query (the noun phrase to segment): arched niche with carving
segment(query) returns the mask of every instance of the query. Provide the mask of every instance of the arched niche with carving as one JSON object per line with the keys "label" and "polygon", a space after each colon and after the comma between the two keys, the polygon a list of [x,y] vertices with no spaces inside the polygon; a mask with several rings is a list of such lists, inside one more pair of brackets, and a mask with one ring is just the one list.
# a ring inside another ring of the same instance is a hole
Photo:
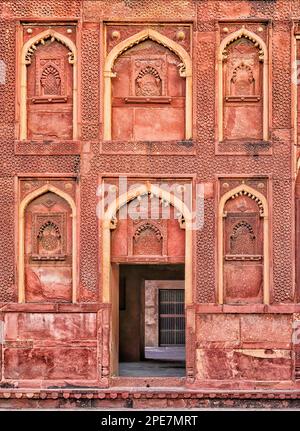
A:
{"label": "arched niche with carving", "polygon": [[18,267],[19,279],[19,302],[47,303],[52,302],[76,302],[76,209],[73,199],[65,193],[50,185],[45,185],[25,197],[19,208],[19,263]]}
{"label": "arched niche with carving", "polygon": [[231,304],[269,303],[269,299],[268,232],[268,222],[266,200],[264,196],[245,185],[242,185],[223,196],[220,203],[219,214],[219,232],[218,236],[219,240],[219,302]]}
{"label": "arched niche with carving", "polygon": [[257,35],[242,27],[241,29],[229,35],[221,42],[219,53],[219,141],[248,139],[268,141],[268,54],[266,45],[262,39]]}
{"label": "arched niche with carving", "polygon": [[[173,206],[167,203],[162,204],[161,200],[157,196],[146,194],[137,199],[137,197],[122,207],[122,215],[125,210],[129,216],[125,218],[119,216],[119,212],[116,214],[115,225],[112,231],[112,241],[111,252],[113,261],[128,261],[135,262],[144,261],[145,257],[147,261],[160,262],[184,263],[185,249],[185,233],[181,218],[176,217],[177,213]],[[136,218],[130,216],[132,210],[137,210],[140,215]]]}
{"label": "arched niche with carving", "polygon": [[112,139],[130,141],[179,140],[192,138],[192,73],[191,60],[188,54],[180,45],[152,29],[146,29],[115,46],[107,56],[104,68],[105,85],[104,92],[104,140]]}
{"label": "arched niche with carving", "polygon": [[[187,308],[186,329],[188,336],[188,342],[193,345],[194,334],[195,328],[194,317],[189,306],[193,303],[193,278],[192,263],[193,237],[192,233],[193,223],[193,219],[192,214],[184,202],[174,194],[150,182],[131,188],[114,199],[106,208],[101,216],[102,238],[102,299],[104,303],[111,304],[111,315],[107,319],[107,324],[111,331],[111,336],[106,338],[105,342],[107,351],[110,352],[111,369],[112,374],[116,368],[115,362],[118,357],[116,346],[118,345],[116,333],[116,316],[115,312],[118,302],[116,298],[116,288],[119,284],[118,263],[126,262],[128,255],[128,242],[130,243],[132,233],[137,234],[136,229],[131,230],[126,221],[127,216],[123,213],[121,218],[120,213],[124,208],[142,201],[146,202],[150,199],[158,199],[165,208],[171,205],[172,211],[176,211],[177,219],[172,220],[178,229],[181,229],[184,240],[184,255],[185,277],[184,284],[185,300],[185,304]],[[148,213],[141,211],[144,219],[137,221],[137,227],[141,222],[141,231],[149,230],[149,225],[153,225],[150,230],[155,233],[155,242],[158,239],[158,219],[152,220],[146,220],[145,218]],[[187,375],[193,379],[194,371],[193,366],[194,362],[193,353],[190,353],[191,349],[187,349],[186,363]],[[131,258],[142,258],[141,263],[151,262],[154,256],[148,254],[141,256],[131,256]],[[114,247],[113,242],[117,243],[118,240],[114,233],[118,231],[122,233],[119,238],[125,240],[118,249]],[[168,262],[168,259],[163,260],[161,255],[157,263]],[[106,375],[110,373],[107,365],[105,371]],[[174,244],[176,247],[176,235],[174,235]],[[131,259],[127,259],[127,263],[134,261]],[[124,251],[120,257],[120,249]],[[163,233],[163,229],[160,228],[159,231]],[[142,250],[147,250],[144,246]],[[165,255],[166,258],[170,257]]]}
{"label": "arched niche with carving", "polygon": [[[162,220],[168,222],[167,226],[160,228],[162,234],[166,233],[166,228],[168,236],[172,238],[171,242],[165,241],[163,246],[164,262],[168,262],[168,257],[176,257],[175,261],[180,262],[184,261],[185,265],[185,303],[188,305],[192,303],[193,296],[192,261],[192,243],[193,221],[191,213],[183,201],[171,193],[151,183],[147,183],[122,194],[111,203],[103,215],[102,222],[102,248],[103,302],[108,303],[111,301],[112,295],[111,263],[114,261],[119,262],[128,260],[128,256],[131,256],[131,261],[134,261],[134,257],[130,248],[130,242],[135,231],[132,228],[133,224],[127,222],[127,217],[122,216],[121,223],[119,218],[120,210],[131,204],[136,205],[136,201],[152,199],[158,199],[166,209],[170,204],[171,210],[176,217],[171,220]],[[180,242],[184,248],[180,249],[176,236],[171,233],[176,232],[178,228],[185,241]],[[155,223],[159,222],[156,216]],[[143,222],[147,221],[144,216]],[[181,255],[184,250],[184,257]]]}
{"label": "arched niche with carving", "polygon": [[22,48],[21,59],[20,140],[46,141],[72,140],[77,138],[77,55],[75,44],[68,38],[62,34],[52,29],[48,29],[27,41]]}

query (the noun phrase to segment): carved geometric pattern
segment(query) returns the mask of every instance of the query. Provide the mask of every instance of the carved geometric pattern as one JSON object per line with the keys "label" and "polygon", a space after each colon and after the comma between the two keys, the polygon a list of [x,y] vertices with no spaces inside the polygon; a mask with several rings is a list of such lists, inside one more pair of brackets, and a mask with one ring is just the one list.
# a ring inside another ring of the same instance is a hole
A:
{"label": "carved geometric pattern", "polygon": [[148,54],[144,58],[132,56],[131,64],[132,70],[131,95],[152,97],[166,95],[167,89],[167,57],[165,54],[159,55],[161,56]]}
{"label": "carved geometric pattern", "polygon": [[153,256],[162,255],[163,249],[163,236],[159,228],[150,222],[146,222],[138,226],[134,234],[133,239],[134,239],[133,244],[133,255],[151,255]]}
{"label": "carved geometric pattern", "polygon": [[[67,84],[68,79],[66,77],[68,73],[65,67],[65,63],[64,54],[57,53],[50,55],[44,52],[42,47],[41,50],[36,53],[35,82],[35,88],[34,101],[39,101],[40,96],[43,100],[45,95],[46,97],[51,96],[57,97],[66,95],[68,91]],[[32,75],[29,79],[33,79]],[[62,47],[57,46],[58,49]]]}
{"label": "carved geometric pattern", "polygon": [[232,236],[236,236],[241,228],[246,228],[248,231],[250,235],[251,233],[254,238],[256,238],[255,237],[252,226],[248,223],[245,221],[241,221],[235,225],[233,229],[233,233]]}
{"label": "carved geometric pattern", "polygon": [[162,238],[162,235],[159,229],[159,228],[148,222],[142,225],[137,228],[134,235],[134,239],[137,241],[139,238],[142,232],[143,232],[149,229],[153,231],[154,232],[157,239],[159,242]]}
{"label": "carved geometric pattern", "polygon": [[31,258],[33,261],[42,260],[65,260],[66,256],[66,247],[67,243],[66,232],[66,213],[62,212],[53,213],[32,213],[32,251]]}
{"label": "carved geometric pattern", "polygon": [[251,67],[242,61],[239,65],[235,67],[232,73],[230,90],[232,95],[234,90],[235,95],[254,95],[254,87],[255,81],[253,76],[253,72]]}
{"label": "carved geometric pattern", "polygon": [[44,70],[41,77],[41,83],[42,91],[43,95],[60,95],[61,93],[61,80],[60,75],[58,71],[54,66],[50,65],[48,65]]}
{"label": "carved geometric pattern", "polygon": [[47,207],[48,208],[50,208],[56,204],[56,201],[54,199],[48,198],[47,200],[43,202],[43,205]]}
{"label": "carved geometric pattern", "polygon": [[232,235],[230,236],[231,242],[231,254],[252,254],[254,251],[254,244],[255,236],[251,225],[245,221],[239,221],[234,227],[232,231]]}
{"label": "carved geometric pattern", "polygon": [[141,70],[138,75],[136,79],[136,83],[135,92],[137,96],[160,96],[162,93],[162,82],[158,72],[155,68],[150,66],[147,66]]}
{"label": "carved geometric pattern", "polygon": [[57,249],[59,247],[60,243],[61,236],[59,228],[53,221],[49,220],[40,227],[38,235],[38,238],[43,249],[47,251],[53,251]]}

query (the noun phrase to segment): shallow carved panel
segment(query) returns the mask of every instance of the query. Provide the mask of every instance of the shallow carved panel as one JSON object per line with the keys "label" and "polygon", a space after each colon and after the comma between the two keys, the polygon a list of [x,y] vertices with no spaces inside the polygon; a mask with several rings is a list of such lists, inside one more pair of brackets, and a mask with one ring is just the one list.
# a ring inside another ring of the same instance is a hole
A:
{"label": "shallow carved panel", "polygon": [[135,93],[136,96],[162,96],[165,92],[165,81],[162,80],[162,77],[165,77],[165,71],[163,70],[165,67],[165,60],[158,58],[149,59],[135,60],[134,63],[134,75],[133,75],[135,79],[134,83]]}
{"label": "shallow carved panel", "polygon": [[[60,213],[51,213],[51,215],[42,213],[37,213],[33,214],[33,224],[34,228],[32,231],[32,238],[33,252],[31,256],[31,260],[64,260],[66,256],[66,236],[65,232],[66,228],[66,215],[65,211]],[[55,202],[56,201],[52,201],[54,206]],[[52,207],[47,205],[50,209]]]}
{"label": "shallow carved panel", "polygon": [[180,77],[179,72],[181,60],[174,54],[166,48],[155,42],[147,40],[128,50],[117,59],[114,68],[117,76],[111,80],[113,88],[112,115],[112,134],[113,140],[137,141],[178,140],[184,139],[185,129],[185,79]]}
{"label": "shallow carved panel", "polygon": [[39,83],[37,79],[37,84],[40,84],[38,89],[41,96],[53,96],[53,95],[57,96],[61,95],[62,91],[61,86],[62,88],[62,83],[61,74],[63,74],[63,64],[62,59],[58,59],[50,60],[44,59],[39,62],[43,65],[45,65],[42,71]]}
{"label": "shallow carved panel", "polygon": [[154,224],[148,221],[147,222],[143,222],[139,224],[136,228],[133,239],[133,255],[162,255],[163,247],[162,249],[163,242],[163,238],[160,229]]}

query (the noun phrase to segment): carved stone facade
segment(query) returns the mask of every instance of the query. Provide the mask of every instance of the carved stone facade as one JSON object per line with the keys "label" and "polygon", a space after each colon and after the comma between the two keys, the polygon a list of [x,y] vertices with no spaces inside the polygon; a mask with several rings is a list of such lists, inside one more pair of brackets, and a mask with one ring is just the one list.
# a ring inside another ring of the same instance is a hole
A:
{"label": "carved stone facade", "polygon": [[[0,332],[5,336],[0,346],[0,407],[41,406],[62,406],[66,398],[71,406],[88,403],[92,406],[115,405],[119,406],[196,407],[215,397],[220,406],[226,397],[238,405],[237,397],[252,398],[262,405],[264,396],[279,404],[292,397],[300,399],[300,344],[298,339],[300,307],[300,270],[299,103],[300,93],[293,70],[300,59],[300,5],[298,1],[154,0],[137,1],[49,0],[3,0],[0,6],[0,96],[2,111],[0,122]],[[139,278],[147,265],[149,278],[153,268],[162,267],[168,275],[175,266],[185,291],[186,377],[131,379],[116,375],[118,327],[118,300],[116,296],[123,266],[135,266]],[[115,198],[106,204],[100,218],[102,190],[115,193]],[[124,212],[138,208],[138,218],[123,218]],[[118,178],[126,178],[128,188],[123,191]],[[195,214],[203,214],[203,222],[195,223]],[[189,202],[183,199],[185,191],[192,190]]]}
{"label": "carved stone facade", "polygon": [[112,85],[112,136],[113,140],[138,141],[154,141],[183,140],[185,136],[185,79],[180,76],[180,68],[183,62],[167,48],[151,40],[146,40],[127,50],[117,58],[114,67],[115,76]]}

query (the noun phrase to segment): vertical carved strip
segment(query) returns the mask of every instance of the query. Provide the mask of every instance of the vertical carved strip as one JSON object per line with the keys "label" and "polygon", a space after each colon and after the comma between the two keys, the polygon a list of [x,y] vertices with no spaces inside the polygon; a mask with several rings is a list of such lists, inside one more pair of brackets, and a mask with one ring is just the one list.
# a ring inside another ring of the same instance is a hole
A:
{"label": "vertical carved strip", "polygon": [[14,194],[14,178],[2,178],[0,181],[0,227],[1,231],[0,240],[0,286],[0,302],[12,302],[16,300],[16,289],[14,275],[14,260],[15,252],[14,248],[15,244],[14,239],[14,202],[12,197]]}
{"label": "vertical carved strip", "polygon": [[100,63],[99,54],[100,50],[99,43],[99,24],[89,24],[89,26],[83,27],[82,36],[81,62],[82,74],[82,93],[81,97],[82,111],[82,136],[83,140],[96,140],[99,136],[99,106],[100,108],[99,99],[100,69]]}
{"label": "vertical carved strip", "polygon": [[1,142],[1,149],[5,155],[5,157],[13,152],[13,146],[10,141],[14,139],[15,108],[15,68],[16,44],[15,35],[16,33],[14,20],[5,20],[0,19],[0,37],[2,42],[0,48],[0,53],[1,65],[0,63],[1,79],[0,90],[1,106],[6,108],[2,110],[0,121],[0,137],[3,142]]}

